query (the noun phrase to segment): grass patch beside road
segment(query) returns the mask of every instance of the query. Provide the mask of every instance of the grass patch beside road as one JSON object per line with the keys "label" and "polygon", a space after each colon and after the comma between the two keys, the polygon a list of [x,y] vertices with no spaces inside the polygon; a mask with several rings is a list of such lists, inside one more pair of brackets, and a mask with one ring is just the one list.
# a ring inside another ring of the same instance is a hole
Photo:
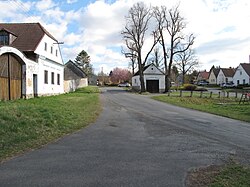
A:
{"label": "grass patch beside road", "polygon": [[174,96],[160,95],[162,96],[154,96],[153,99],[179,106],[193,109],[210,113],[235,119],[244,121],[249,122],[250,122],[250,104],[238,104],[238,100],[234,98],[208,98],[190,97],[186,96],[182,97]]}
{"label": "grass patch beside road", "polygon": [[233,162],[234,163],[230,163],[223,166],[216,166],[212,165],[207,167],[194,169],[194,170],[189,172],[187,176],[186,183],[187,187],[246,187],[250,186],[250,169],[249,167],[245,167],[237,163]]}
{"label": "grass patch beside road", "polygon": [[78,130],[93,122],[99,114],[101,110],[99,99],[98,88],[96,87],[89,87],[80,89],[73,93],[71,93],[55,96],[37,98],[26,100],[20,100],[4,102],[0,102],[0,162],[7,158],[21,153],[28,150],[40,147],[43,145],[55,140],[60,137]]}

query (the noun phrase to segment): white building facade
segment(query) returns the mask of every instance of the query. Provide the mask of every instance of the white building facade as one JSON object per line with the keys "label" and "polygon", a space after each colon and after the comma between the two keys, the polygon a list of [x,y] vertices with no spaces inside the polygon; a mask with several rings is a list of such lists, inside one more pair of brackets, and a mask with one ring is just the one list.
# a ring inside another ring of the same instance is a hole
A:
{"label": "white building facade", "polygon": [[250,63],[241,63],[237,68],[233,78],[234,85],[238,86],[239,85],[248,85],[246,84],[250,85]]}
{"label": "white building facade", "polygon": [[[165,92],[165,77],[164,73],[157,68],[154,64],[150,64],[144,68],[144,82],[146,89],[146,91],[153,93]],[[137,72],[132,78],[132,87],[133,89],[138,91],[142,89],[141,88],[139,72]]]}
{"label": "white building facade", "polygon": [[58,41],[52,36],[38,23],[16,23],[11,24],[0,24],[0,70],[5,73],[0,74],[0,85],[2,92],[0,92],[0,100],[10,100],[22,98],[30,98],[38,96],[42,96],[55,95],[64,93],[63,85],[64,73],[64,67]]}

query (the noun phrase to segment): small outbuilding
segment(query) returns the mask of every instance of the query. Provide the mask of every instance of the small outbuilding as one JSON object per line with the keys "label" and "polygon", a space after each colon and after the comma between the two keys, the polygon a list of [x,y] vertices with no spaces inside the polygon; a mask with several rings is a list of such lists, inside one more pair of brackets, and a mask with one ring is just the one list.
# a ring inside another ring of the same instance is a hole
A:
{"label": "small outbuilding", "polygon": [[81,69],[74,63],[71,60],[67,62],[64,67],[64,92],[72,92],[79,88],[85,87],[88,86],[88,79],[86,73]]}
{"label": "small outbuilding", "polygon": [[[165,76],[163,72],[153,64],[148,64],[150,65],[145,66],[143,70],[144,76],[144,81],[146,89],[147,92],[154,93],[164,92],[165,88]],[[138,91],[141,90],[141,86],[140,81],[139,71],[137,72],[136,72],[132,78],[132,87],[133,89]]]}

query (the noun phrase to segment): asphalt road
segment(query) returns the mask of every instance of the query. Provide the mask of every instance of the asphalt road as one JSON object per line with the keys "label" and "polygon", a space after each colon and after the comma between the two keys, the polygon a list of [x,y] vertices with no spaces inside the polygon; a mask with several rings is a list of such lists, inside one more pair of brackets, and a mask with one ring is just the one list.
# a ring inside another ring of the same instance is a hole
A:
{"label": "asphalt road", "polygon": [[104,88],[101,97],[103,104],[103,112],[95,123],[76,133],[65,137],[38,150],[33,151],[8,161],[0,165],[0,186],[74,186],[99,187],[99,186],[112,187],[128,186],[131,187],[156,187],[160,186],[169,187],[178,187],[185,186],[185,180],[188,171],[193,168],[206,166],[214,164],[222,164],[233,158],[245,163],[249,163],[250,153],[250,124],[213,115],[173,106],[152,100],[147,96],[127,93],[119,88]]}

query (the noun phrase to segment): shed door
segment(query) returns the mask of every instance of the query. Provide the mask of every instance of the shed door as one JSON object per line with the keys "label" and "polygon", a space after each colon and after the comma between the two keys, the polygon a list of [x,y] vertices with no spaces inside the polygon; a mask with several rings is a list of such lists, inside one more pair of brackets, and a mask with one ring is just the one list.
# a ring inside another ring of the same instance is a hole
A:
{"label": "shed door", "polygon": [[151,93],[159,93],[159,80],[147,80],[146,83],[146,90]]}
{"label": "shed door", "polygon": [[0,57],[0,100],[12,100],[21,98],[22,82],[22,66],[20,63],[13,55],[9,54],[5,54],[1,56]]}

